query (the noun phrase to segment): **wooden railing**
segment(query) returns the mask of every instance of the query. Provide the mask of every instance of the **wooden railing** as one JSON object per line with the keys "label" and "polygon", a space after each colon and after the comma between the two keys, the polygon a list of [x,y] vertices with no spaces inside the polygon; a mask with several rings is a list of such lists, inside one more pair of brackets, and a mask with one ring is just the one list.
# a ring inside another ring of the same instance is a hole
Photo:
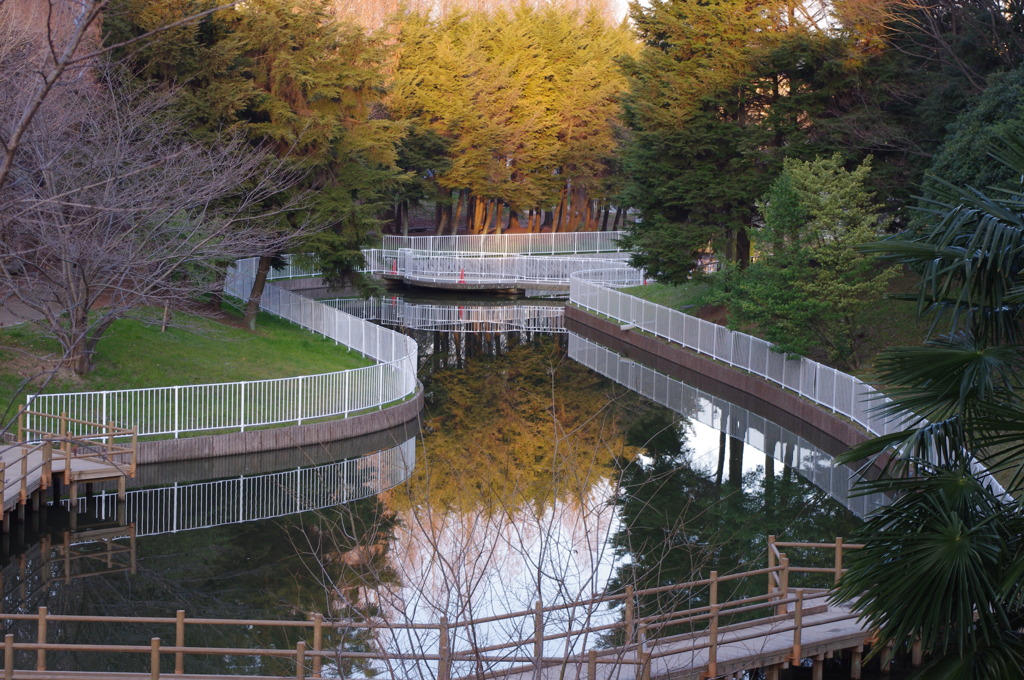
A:
{"label": "wooden railing", "polygon": [[[48,416],[21,408],[18,416],[17,443],[6,447],[0,466],[0,483],[3,493],[0,509],[6,520],[6,511],[15,504],[24,507],[33,491],[49,489],[53,482],[54,465],[61,467],[65,483],[69,484],[74,498],[77,479],[120,478],[123,496],[123,478],[135,477],[137,466],[137,436],[134,429],[120,428],[111,423],[104,424],[71,418],[65,412],[56,417]],[[48,430],[27,425],[29,416],[36,416],[35,422],[54,422],[57,426]],[[116,438],[128,439],[126,443],[117,443]],[[17,499],[12,498],[17,488]]]}
{"label": "wooden railing", "polygon": [[[81,652],[147,655],[149,677],[161,678],[161,660],[173,661],[173,674],[184,674],[186,659],[203,655],[286,659],[294,668],[294,678],[321,677],[325,659],[428,664],[438,680],[453,680],[461,663],[472,662],[476,679],[527,673],[541,666],[578,664],[588,678],[596,678],[599,664],[634,665],[636,678],[650,679],[652,662],[673,655],[700,651],[707,656],[699,669],[709,678],[719,674],[718,648],[727,637],[730,643],[764,636],[754,627],[770,622],[773,634],[792,631],[792,648],[787,651],[787,663],[800,663],[803,632],[811,625],[806,618],[827,611],[824,602],[836,574],[841,573],[843,552],[857,547],[837,539],[832,543],[802,543],[782,542],[769,538],[769,567],[721,576],[713,571],[709,578],[664,587],[620,592],[565,604],[544,607],[539,601],[533,609],[452,623],[442,617],[437,623],[421,624],[376,621],[328,620],[318,613],[306,621],[291,621],[191,618],[181,609],[172,617],[134,617],[55,615],[42,606],[37,613],[0,613],[0,621],[27,623],[35,629],[20,632],[33,642],[7,634],[4,640],[4,679],[13,679],[17,652],[33,652],[35,671],[46,671],[48,654],[55,652]],[[381,651],[357,652],[324,647],[325,634],[342,628],[348,631],[359,629],[376,638],[384,631],[429,631],[436,644],[410,653]],[[66,623],[108,624],[123,627],[146,625],[165,626],[168,634],[151,638],[148,644],[86,644],[52,641],[53,631]],[[201,646],[186,642],[200,637],[198,626],[258,628],[267,632],[291,630],[304,637],[291,648],[266,649]],[[454,643],[458,629],[511,619],[521,619],[521,639],[457,649]],[[576,608],[596,608],[622,605],[622,620],[602,625],[566,625],[563,621],[551,632],[544,623],[551,613]],[[638,604],[643,598],[667,593],[696,594],[703,604],[685,610],[638,615]],[[583,648],[576,641],[583,637],[609,633],[620,635],[621,644],[613,648],[556,654],[545,652],[545,643],[559,641],[571,648]],[[836,567],[793,566],[779,548],[833,549]],[[723,584],[767,576],[768,592],[719,601],[719,589]],[[790,573],[830,574],[822,587],[792,589],[788,587]],[[857,615],[843,611],[828,618],[826,623],[852,619]],[[760,610],[766,615],[751,619]]]}

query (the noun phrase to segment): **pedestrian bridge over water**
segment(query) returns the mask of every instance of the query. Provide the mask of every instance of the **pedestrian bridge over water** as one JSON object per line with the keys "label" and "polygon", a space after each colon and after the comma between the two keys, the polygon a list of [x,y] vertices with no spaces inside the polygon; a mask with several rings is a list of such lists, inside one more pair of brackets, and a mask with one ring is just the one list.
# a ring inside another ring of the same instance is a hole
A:
{"label": "pedestrian bridge over water", "polygon": [[[568,292],[570,275],[581,271],[628,267],[629,254],[618,245],[624,231],[605,232],[578,232],[539,234],[500,234],[428,237],[384,236],[381,248],[362,250],[366,263],[365,271],[384,278],[422,287],[459,290],[514,290],[528,292]],[[270,280],[317,276],[318,272],[290,264],[271,271]]]}

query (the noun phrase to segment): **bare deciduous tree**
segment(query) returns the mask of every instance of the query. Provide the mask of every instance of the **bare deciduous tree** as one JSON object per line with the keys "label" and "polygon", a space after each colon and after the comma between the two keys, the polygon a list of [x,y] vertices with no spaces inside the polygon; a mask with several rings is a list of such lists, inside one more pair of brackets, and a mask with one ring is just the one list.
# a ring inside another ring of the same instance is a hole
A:
{"label": "bare deciduous tree", "polygon": [[[79,375],[89,370],[97,341],[114,321],[143,306],[189,307],[204,293],[215,291],[221,284],[219,273],[227,262],[249,254],[285,248],[287,239],[272,227],[276,215],[295,206],[277,204],[274,215],[260,210],[266,199],[295,183],[278,162],[234,136],[214,148],[191,142],[167,115],[172,95],[134,92],[110,68],[94,77],[63,81],[43,99],[14,151],[6,183],[0,186],[0,299],[61,343],[65,365]],[[14,120],[37,95],[30,68],[0,66],[7,79],[1,85],[11,96],[0,101],[0,121]],[[10,53],[11,59],[26,59],[27,49]]]}

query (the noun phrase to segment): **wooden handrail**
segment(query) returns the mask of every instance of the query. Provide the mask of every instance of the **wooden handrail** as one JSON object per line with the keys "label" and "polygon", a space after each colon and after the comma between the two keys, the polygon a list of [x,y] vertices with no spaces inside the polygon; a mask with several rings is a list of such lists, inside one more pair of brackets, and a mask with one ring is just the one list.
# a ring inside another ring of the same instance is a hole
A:
{"label": "wooden handrail", "polygon": [[[324,656],[338,656],[338,649],[324,649],[324,631],[339,626],[375,629],[383,627],[437,630],[438,647],[411,653],[393,653],[385,650],[341,653],[343,657],[353,659],[388,659],[437,663],[437,680],[452,680],[453,664],[465,660],[501,663],[507,674],[509,665],[523,663],[525,668],[572,662],[593,670],[600,663],[620,663],[636,665],[638,678],[649,677],[652,660],[682,651],[705,650],[708,658],[705,674],[716,675],[718,646],[763,635],[753,629],[761,623],[772,622],[774,632],[793,631],[792,659],[799,659],[803,628],[857,617],[849,612],[823,618],[819,615],[827,611],[826,605],[808,605],[829,595],[829,590],[788,589],[788,572],[797,570],[783,553],[778,553],[777,565],[767,568],[697,580],[675,586],[678,590],[707,587],[708,604],[679,611],[635,617],[635,612],[618,623],[545,633],[544,613],[581,604],[575,603],[545,607],[538,601],[532,609],[480,620],[532,618],[532,635],[525,639],[466,649],[453,649],[453,629],[467,622],[449,623],[443,617],[435,624],[391,624],[327,619],[318,614],[306,620],[188,618],[182,609],[173,616],[159,617],[104,616],[52,614],[43,606],[35,613],[0,613],[0,621],[26,621],[35,623],[35,642],[14,642],[12,638],[5,639],[5,666],[12,669],[16,653],[34,652],[36,670],[46,671],[47,652],[62,651],[149,654],[158,672],[161,657],[174,659],[175,673],[183,673],[189,656],[202,655],[277,657],[295,660],[297,677],[320,676]],[[256,627],[300,630],[302,637],[293,649],[254,649],[187,645],[188,629],[197,625]],[[149,645],[130,645],[57,643],[47,640],[48,629],[62,622],[101,623],[128,626],[143,624],[166,625],[167,634],[152,638]],[[544,656],[544,642],[613,628],[632,629],[624,638],[626,644],[613,650],[592,650],[558,656]],[[766,593],[719,602],[717,587],[721,582],[754,576],[778,577],[779,586]],[[663,587],[582,600],[592,605],[607,602],[634,602],[638,594],[667,592]],[[672,626],[709,623],[704,631],[648,638],[646,633]],[[852,548],[838,540],[831,544],[800,544],[773,542],[768,553],[781,547]],[[730,617],[766,609],[769,615],[756,620],[727,623]],[[830,569],[814,568],[813,573],[830,573]],[[806,621],[814,613],[817,623]]]}

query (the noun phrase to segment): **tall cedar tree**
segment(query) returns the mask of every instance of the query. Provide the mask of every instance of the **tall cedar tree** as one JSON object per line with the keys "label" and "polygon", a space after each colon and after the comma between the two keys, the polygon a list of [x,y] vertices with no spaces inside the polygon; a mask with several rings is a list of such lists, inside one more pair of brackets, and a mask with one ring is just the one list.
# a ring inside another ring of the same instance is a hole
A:
{"label": "tall cedar tree", "polygon": [[622,159],[628,180],[623,193],[625,203],[639,210],[640,220],[632,226],[627,243],[639,252],[634,261],[658,277],[675,283],[686,279],[700,255],[710,248],[744,266],[749,257],[747,230],[756,220],[755,202],[779,171],[784,157],[808,158],[840,148],[847,158],[859,158],[867,151],[879,151],[872,142],[865,150],[864,138],[878,139],[884,112],[876,95],[871,95],[877,75],[867,69],[878,46],[851,29],[824,32],[790,11],[792,4],[774,1],[724,0],[700,2],[685,0],[658,0],[645,6],[633,5],[632,17],[645,47],[638,58],[624,61],[632,86],[625,100],[625,119],[633,135]]}
{"label": "tall cedar tree", "polygon": [[[609,196],[611,169],[615,154],[618,102],[625,83],[613,59],[631,49],[628,30],[609,27],[596,12],[579,14],[552,7],[533,8],[524,5],[509,11],[456,13],[438,21],[419,14],[405,14],[397,20],[400,52],[389,101],[392,115],[411,120],[414,128],[442,143],[435,145],[435,168],[416,168],[436,182],[439,197],[464,190],[480,205],[507,205],[513,214],[549,209],[564,200],[570,187],[577,190],[576,207]],[[474,214],[469,221],[475,230],[484,231],[496,215],[490,208],[491,221]],[[578,228],[584,220],[579,214],[574,223],[563,205],[561,226]]]}

